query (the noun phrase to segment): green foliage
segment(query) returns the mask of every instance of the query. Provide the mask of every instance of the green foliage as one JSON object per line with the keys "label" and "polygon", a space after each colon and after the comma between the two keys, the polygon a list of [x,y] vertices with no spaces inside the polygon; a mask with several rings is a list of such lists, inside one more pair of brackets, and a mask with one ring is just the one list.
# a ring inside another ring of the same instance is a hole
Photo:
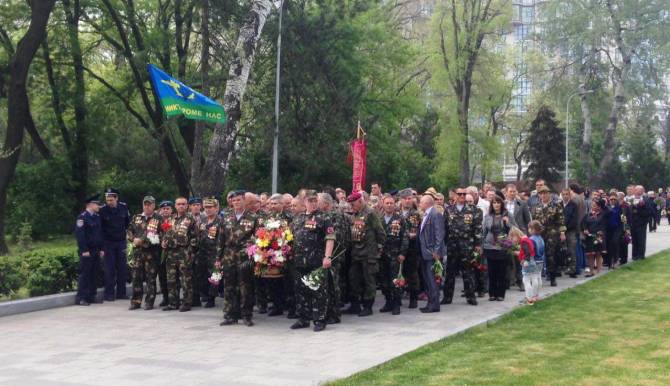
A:
{"label": "green foliage", "polygon": [[0,256],[0,295],[8,296],[17,291],[22,287],[27,288],[30,296],[38,296],[68,291],[75,289],[79,257],[72,246],[48,246],[8,256]]}
{"label": "green foliage", "polygon": [[667,187],[670,182],[668,175],[668,165],[663,160],[656,147],[656,136],[650,126],[646,125],[637,127],[629,132],[624,143],[625,152],[628,156],[623,166],[626,173],[633,181],[644,186],[647,190],[654,190]]}
{"label": "green foliage", "polygon": [[559,181],[561,177],[559,173],[564,164],[564,155],[565,143],[564,130],[558,127],[558,123],[555,118],[555,114],[550,108],[543,106],[539,110],[535,118],[531,124],[531,128],[528,143],[528,150],[525,158],[530,164],[524,175],[525,178],[536,179],[544,179],[549,183],[553,183]]}
{"label": "green foliage", "polygon": [[32,226],[27,221],[21,225],[19,232],[17,236],[17,245],[23,249],[28,250],[32,248]]}

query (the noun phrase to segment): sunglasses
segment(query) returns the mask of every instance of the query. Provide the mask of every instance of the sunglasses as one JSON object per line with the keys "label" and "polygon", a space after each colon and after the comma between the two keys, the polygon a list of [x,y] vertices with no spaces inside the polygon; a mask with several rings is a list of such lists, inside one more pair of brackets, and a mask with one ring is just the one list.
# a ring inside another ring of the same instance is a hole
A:
{"label": "sunglasses", "polygon": [[459,196],[463,196],[467,195],[467,193],[455,193]]}

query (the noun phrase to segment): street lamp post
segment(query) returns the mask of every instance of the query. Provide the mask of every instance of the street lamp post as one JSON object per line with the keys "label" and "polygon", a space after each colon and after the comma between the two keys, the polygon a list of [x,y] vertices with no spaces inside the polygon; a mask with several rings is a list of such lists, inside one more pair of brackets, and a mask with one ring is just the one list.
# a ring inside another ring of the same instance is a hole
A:
{"label": "street lamp post", "polygon": [[279,106],[280,84],[281,45],[282,18],[283,12],[283,0],[280,0],[279,5],[279,19],[277,47],[276,74],[276,84],[275,107],[275,116],[276,124],[274,132],[272,167],[272,193],[275,194],[278,190],[278,151],[279,129]]}
{"label": "street lamp post", "polygon": [[566,105],[566,117],[565,140],[565,188],[567,189],[569,186],[569,138],[570,116],[569,109],[570,105],[570,101],[574,96],[581,95],[589,94],[594,92],[594,90],[588,90],[584,91],[581,91],[571,94],[568,99]]}

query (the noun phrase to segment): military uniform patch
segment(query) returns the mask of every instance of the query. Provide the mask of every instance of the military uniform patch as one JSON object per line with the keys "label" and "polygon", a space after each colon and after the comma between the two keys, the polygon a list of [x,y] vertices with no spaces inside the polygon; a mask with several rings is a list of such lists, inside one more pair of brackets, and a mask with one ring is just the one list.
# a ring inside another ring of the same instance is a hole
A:
{"label": "military uniform patch", "polygon": [[84,220],[82,219],[78,219],[76,222],[77,227],[83,227],[84,225]]}

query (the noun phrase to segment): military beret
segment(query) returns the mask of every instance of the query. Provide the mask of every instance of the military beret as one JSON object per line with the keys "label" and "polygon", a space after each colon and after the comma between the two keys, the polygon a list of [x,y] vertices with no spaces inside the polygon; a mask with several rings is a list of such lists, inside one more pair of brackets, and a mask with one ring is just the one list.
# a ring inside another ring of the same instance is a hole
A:
{"label": "military beret", "polygon": [[189,205],[194,204],[202,204],[203,202],[203,200],[199,197],[190,197],[188,201],[188,203]]}
{"label": "military beret", "polygon": [[217,199],[213,197],[208,197],[210,198],[205,198],[203,201],[203,206],[218,206],[218,201]]}
{"label": "military beret", "polygon": [[100,203],[99,199],[100,195],[96,193],[96,194],[86,198],[85,201],[86,204],[91,203],[95,203],[99,205]]}
{"label": "military beret", "polygon": [[234,190],[229,193],[229,198],[232,198],[240,196],[245,196],[243,195],[247,192],[244,190]]}
{"label": "military beret", "polygon": [[392,196],[396,196],[398,194],[399,190],[395,189],[397,190],[393,190],[388,193]]}
{"label": "military beret", "polygon": [[346,201],[349,202],[354,202],[362,198],[362,197],[361,193],[357,192],[354,192],[347,197]]}
{"label": "military beret", "polygon": [[551,190],[546,186],[541,186],[541,187],[537,189],[537,193],[551,192]]}
{"label": "military beret", "polygon": [[160,208],[167,207],[171,207],[173,206],[173,202],[168,200],[164,200],[166,201],[162,201],[159,206]]}
{"label": "military beret", "polygon": [[316,191],[317,190],[315,190],[310,189],[305,191],[305,196],[303,197],[307,200],[318,199],[318,195]]}
{"label": "military beret", "polygon": [[143,203],[150,202],[155,204],[155,200],[156,201],[154,197],[150,195],[148,195],[143,198]]}
{"label": "military beret", "polygon": [[413,196],[413,193],[411,189],[409,188],[405,188],[407,189],[403,189],[398,192],[398,196],[401,198],[409,197]]}
{"label": "military beret", "polygon": [[111,195],[117,196],[119,195],[119,191],[117,189],[110,187],[105,190],[105,196],[113,196]]}

